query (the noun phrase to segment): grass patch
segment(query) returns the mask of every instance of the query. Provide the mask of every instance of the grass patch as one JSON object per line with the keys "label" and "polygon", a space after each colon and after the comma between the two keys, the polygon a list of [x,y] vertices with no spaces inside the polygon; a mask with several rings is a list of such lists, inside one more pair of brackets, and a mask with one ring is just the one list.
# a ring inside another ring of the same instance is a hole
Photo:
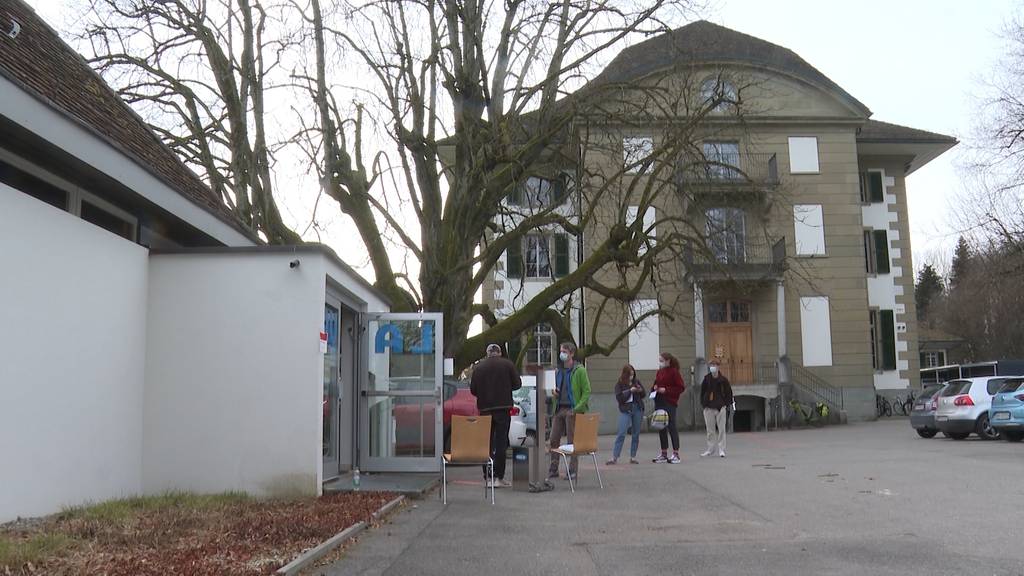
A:
{"label": "grass patch", "polygon": [[212,510],[242,504],[250,501],[251,497],[243,493],[233,492],[208,495],[199,495],[183,492],[170,492],[157,496],[134,497],[108,501],[102,503],[68,508],[57,516],[62,520],[72,520],[79,519],[89,521],[112,522],[120,522],[143,513],[156,512],[172,509],[186,509],[198,511]]}
{"label": "grass patch", "polygon": [[8,567],[16,569],[29,564],[38,565],[47,559],[71,546],[74,542],[69,538],[60,534],[42,534],[21,538],[0,534],[0,567]]}

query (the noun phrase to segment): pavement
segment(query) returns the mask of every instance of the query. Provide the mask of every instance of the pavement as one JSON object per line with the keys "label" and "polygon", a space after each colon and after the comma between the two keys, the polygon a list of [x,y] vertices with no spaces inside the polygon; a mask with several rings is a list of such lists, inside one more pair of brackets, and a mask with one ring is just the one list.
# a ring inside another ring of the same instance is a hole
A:
{"label": "pavement", "polygon": [[314,573],[325,575],[386,575],[575,574],[585,575],[678,574],[693,575],[786,574],[845,575],[1024,575],[1024,528],[1024,444],[918,438],[905,419],[815,429],[734,434],[729,437],[727,458],[699,458],[704,435],[682,434],[682,464],[650,464],[657,451],[657,436],[642,436],[639,465],[606,466],[613,437],[601,437],[600,467],[606,489],[599,489],[592,465],[581,459],[579,488],[573,496],[563,480],[553,492],[535,494],[500,489],[495,507],[483,499],[476,470],[460,469],[449,489],[449,504],[443,507],[435,493],[410,504],[383,525],[365,533],[335,563]]}

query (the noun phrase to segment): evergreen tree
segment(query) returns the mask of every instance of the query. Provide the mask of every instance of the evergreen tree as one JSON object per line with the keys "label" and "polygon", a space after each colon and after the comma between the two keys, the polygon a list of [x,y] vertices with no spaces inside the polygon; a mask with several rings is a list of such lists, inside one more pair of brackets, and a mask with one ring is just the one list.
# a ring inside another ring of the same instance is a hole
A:
{"label": "evergreen tree", "polygon": [[919,273],[915,287],[915,295],[918,320],[923,322],[929,318],[929,310],[931,306],[935,301],[943,296],[945,288],[942,280],[931,264],[925,264]]}
{"label": "evergreen tree", "polygon": [[972,261],[974,256],[969,245],[964,237],[960,236],[957,243],[952,261],[949,280],[951,292],[955,290],[962,285],[968,276]]}

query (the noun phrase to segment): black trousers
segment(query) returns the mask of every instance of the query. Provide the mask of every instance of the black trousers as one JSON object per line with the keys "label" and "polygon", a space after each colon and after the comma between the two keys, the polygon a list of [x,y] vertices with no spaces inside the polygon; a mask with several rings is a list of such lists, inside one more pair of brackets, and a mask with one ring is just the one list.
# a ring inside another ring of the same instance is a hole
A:
{"label": "black trousers", "polygon": [[658,409],[662,409],[666,410],[669,416],[669,421],[667,427],[659,431],[660,446],[662,451],[667,451],[669,442],[669,437],[671,437],[672,446],[674,451],[679,451],[679,436],[676,424],[676,415],[677,407],[665,403],[655,407]]}
{"label": "black trousers", "polygon": [[[491,416],[491,420],[490,455],[494,463],[494,477],[497,479],[503,479],[505,474],[506,464],[506,453],[509,446],[508,438],[511,419],[508,408],[504,408],[480,413],[484,416]],[[486,465],[484,471],[485,477],[487,474]]]}

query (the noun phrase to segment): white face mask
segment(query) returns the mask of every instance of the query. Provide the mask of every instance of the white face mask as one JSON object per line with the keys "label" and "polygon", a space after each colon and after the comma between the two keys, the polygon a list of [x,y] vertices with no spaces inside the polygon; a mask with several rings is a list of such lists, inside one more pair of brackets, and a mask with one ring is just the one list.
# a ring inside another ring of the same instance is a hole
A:
{"label": "white face mask", "polygon": [[568,360],[569,356],[566,352],[563,351],[559,353],[559,357],[562,362],[566,362]]}
{"label": "white face mask", "polygon": [[711,366],[710,369],[710,373],[713,375],[717,375],[718,371],[718,367],[716,366]]}
{"label": "white face mask", "polygon": [[670,364],[669,362],[664,360],[660,360],[659,363],[660,368],[667,368]]}

